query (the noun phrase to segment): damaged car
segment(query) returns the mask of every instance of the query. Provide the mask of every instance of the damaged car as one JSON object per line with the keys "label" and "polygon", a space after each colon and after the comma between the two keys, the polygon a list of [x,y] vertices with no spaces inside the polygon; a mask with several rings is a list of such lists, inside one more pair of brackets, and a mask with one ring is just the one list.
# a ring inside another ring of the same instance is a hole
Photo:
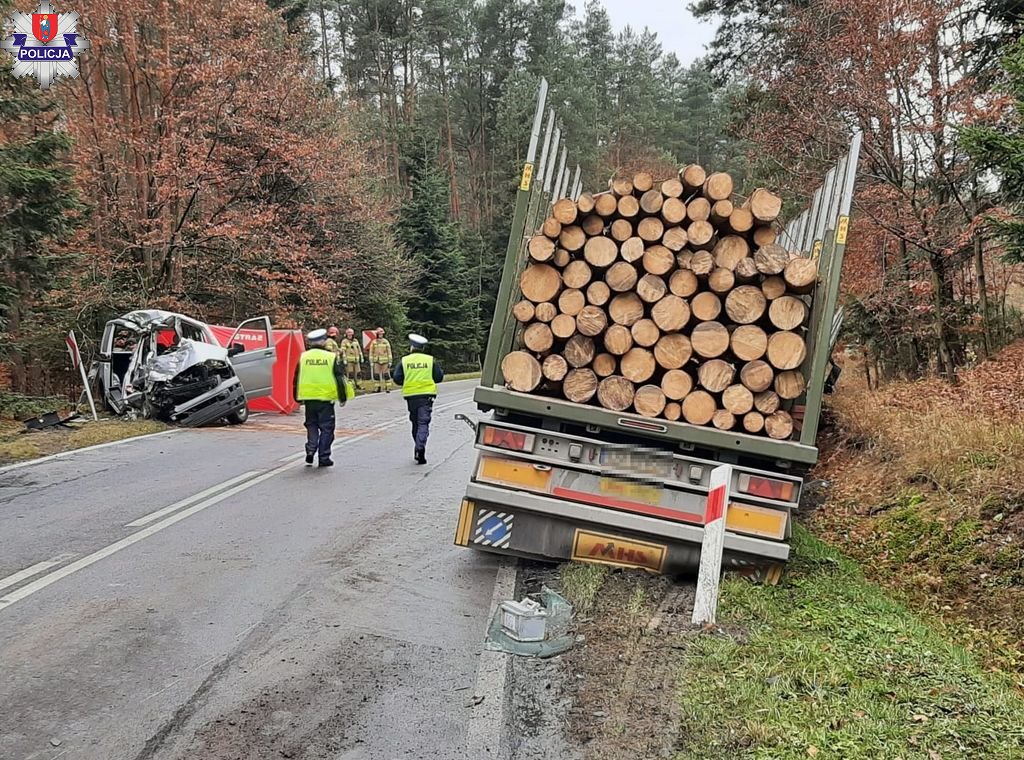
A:
{"label": "damaged car", "polygon": [[225,348],[221,346],[209,325],[180,314],[158,310],[138,310],[107,322],[101,342],[99,359],[92,371],[92,377],[98,382],[101,397],[108,408],[116,414],[159,419],[180,425],[193,427],[224,420],[232,424],[243,424],[248,417],[248,400],[271,394],[272,372],[276,354],[269,316],[248,319],[238,326]]}

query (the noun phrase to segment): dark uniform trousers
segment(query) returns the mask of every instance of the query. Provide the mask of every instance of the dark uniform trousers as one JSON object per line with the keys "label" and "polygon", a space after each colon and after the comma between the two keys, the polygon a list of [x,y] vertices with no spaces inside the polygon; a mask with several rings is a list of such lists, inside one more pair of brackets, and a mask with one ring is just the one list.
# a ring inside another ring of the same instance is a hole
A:
{"label": "dark uniform trousers", "polygon": [[317,455],[320,461],[329,460],[331,456],[331,450],[335,435],[335,426],[336,422],[334,401],[312,400],[302,401],[305,411],[305,425],[307,432],[306,454],[310,456]]}
{"label": "dark uniform trousers", "polygon": [[432,412],[434,397],[430,396],[413,396],[406,399],[410,419],[412,426],[412,435],[416,449],[425,450],[429,433],[429,428],[432,417]]}

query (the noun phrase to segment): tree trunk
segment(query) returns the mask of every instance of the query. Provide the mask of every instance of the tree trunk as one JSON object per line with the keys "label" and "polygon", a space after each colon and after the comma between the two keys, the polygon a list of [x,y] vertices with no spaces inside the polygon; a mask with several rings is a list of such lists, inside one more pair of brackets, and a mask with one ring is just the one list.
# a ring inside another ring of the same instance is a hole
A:
{"label": "tree trunk", "polygon": [[541,365],[532,355],[524,351],[513,351],[504,357],[501,364],[502,374],[509,388],[516,391],[529,393],[535,390],[540,384],[542,377]]}

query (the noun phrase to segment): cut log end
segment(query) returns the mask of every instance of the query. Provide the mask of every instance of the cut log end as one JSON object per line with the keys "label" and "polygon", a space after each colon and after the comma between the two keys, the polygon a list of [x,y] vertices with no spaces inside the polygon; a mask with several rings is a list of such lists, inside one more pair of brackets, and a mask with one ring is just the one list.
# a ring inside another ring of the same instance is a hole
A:
{"label": "cut log end", "polygon": [[590,364],[596,353],[594,341],[588,336],[578,334],[571,337],[567,342],[562,351],[562,354],[569,365],[574,368],[581,368]]}
{"label": "cut log end", "polygon": [[652,418],[660,416],[664,410],[667,403],[666,396],[658,386],[654,385],[644,385],[636,390],[634,398],[634,408],[637,413],[642,416]]}
{"label": "cut log end", "polygon": [[512,351],[503,358],[501,365],[502,374],[508,387],[515,391],[528,393],[533,391],[539,386],[543,376],[540,362],[531,354],[525,351]]}
{"label": "cut log end", "polygon": [[780,440],[784,440],[788,439],[792,436],[794,428],[793,420],[790,414],[783,410],[778,410],[765,418],[765,424],[764,429],[768,436],[774,439]]}
{"label": "cut log end", "polygon": [[596,395],[599,385],[598,376],[589,368],[578,368],[568,371],[564,379],[562,386],[563,395],[569,400],[578,403],[587,403]]}
{"label": "cut log end", "polygon": [[527,267],[523,272],[520,279],[520,290],[525,298],[535,303],[550,301],[557,295],[562,283],[562,278],[557,269],[546,264],[535,264]]}
{"label": "cut log end", "polygon": [[717,409],[715,398],[705,391],[698,390],[690,393],[683,401],[681,407],[682,415],[686,422],[696,425],[707,425],[712,419]]}
{"label": "cut log end", "polygon": [[635,387],[633,383],[622,376],[612,375],[601,380],[598,387],[597,395],[598,401],[602,407],[615,411],[624,411],[632,405],[635,394]]}

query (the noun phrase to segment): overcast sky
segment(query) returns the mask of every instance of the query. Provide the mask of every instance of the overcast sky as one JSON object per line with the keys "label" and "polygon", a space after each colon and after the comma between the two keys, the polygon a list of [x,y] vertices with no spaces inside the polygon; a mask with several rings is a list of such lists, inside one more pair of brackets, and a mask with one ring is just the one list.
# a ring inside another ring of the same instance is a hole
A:
{"label": "overcast sky", "polygon": [[[710,24],[699,24],[687,10],[688,0],[601,0],[608,12],[615,30],[619,31],[628,25],[639,31],[645,26],[656,32],[665,52],[675,52],[683,64],[688,64],[704,53],[704,47],[714,36],[714,26]],[[575,4],[581,13],[584,5],[583,0],[577,0]]]}

